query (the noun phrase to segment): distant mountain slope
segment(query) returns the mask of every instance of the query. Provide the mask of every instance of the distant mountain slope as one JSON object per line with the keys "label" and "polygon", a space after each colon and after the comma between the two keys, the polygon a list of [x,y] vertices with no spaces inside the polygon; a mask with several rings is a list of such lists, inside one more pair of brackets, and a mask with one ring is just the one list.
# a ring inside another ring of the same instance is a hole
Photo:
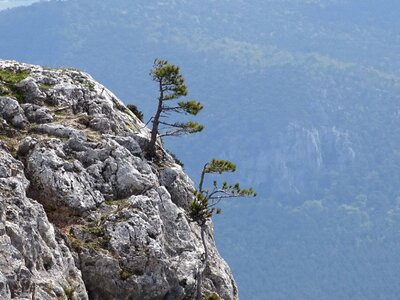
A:
{"label": "distant mountain slope", "polygon": [[17,7],[27,5],[29,5],[35,2],[40,1],[38,0],[1,0],[0,3],[0,10],[2,10]]}
{"label": "distant mountain slope", "polygon": [[[217,219],[217,238],[238,279],[240,293],[243,299],[262,299],[266,295],[272,299],[336,299],[341,298],[374,299],[378,296],[388,300],[399,291],[393,264],[400,249],[395,245],[399,238],[393,229],[397,225],[400,139],[400,34],[399,1],[390,0],[380,3],[370,0],[211,1],[126,1],[71,0],[66,2],[38,3],[32,7],[0,12],[0,35],[5,42],[0,44],[0,56],[53,66],[72,66],[85,69],[116,92],[128,103],[135,103],[149,118],[154,111],[155,88],[148,75],[154,57],[166,58],[180,66],[188,84],[190,95],[206,105],[204,112],[196,119],[206,125],[205,133],[180,139],[166,141],[184,163],[187,170],[195,178],[201,165],[211,157],[227,158],[237,163],[239,171],[235,177],[244,183],[254,185],[260,196],[257,201],[226,203],[225,213]],[[378,252],[383,254],[378,261],[374,260]],[[379,296],[374,290],[388,291]],[[334,249],[331,255],[326,255],[327,249]]]}

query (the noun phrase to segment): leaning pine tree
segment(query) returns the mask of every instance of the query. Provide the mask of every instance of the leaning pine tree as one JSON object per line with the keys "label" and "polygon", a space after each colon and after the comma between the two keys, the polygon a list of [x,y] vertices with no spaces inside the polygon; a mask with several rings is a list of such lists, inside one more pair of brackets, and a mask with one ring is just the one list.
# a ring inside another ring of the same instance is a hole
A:
{"label": "leaning pine tree", "polygon": [[158,85],[159,93],[157,110],[151,121],[152,121],[151,139],[150,140],[148,154],[153,158],[156,154],[156,142],[158,137],[171,136],[177,136],[185,134],[200,132],[203,128],[203,125],[191,121],[183,123],[179,122],[172,123],[165,120],[169,118],[170,113],[181,113],[195,115],[203,108],[202,104],[195,100],[181,101],[172,105],[167,105],[172,101],[184,96],[187,96],[187,88],[183,77],[180,73],[179,67],[175,65],[170,64],[165,60],[156,59],[150,74],[152,78]]}
{"label": "leaning pine tree", "polygon": [[246,189],[242,189],[238,183],[231,185],[225,182],[222,183],[222,185],[218,185],[217,181],[213,181],[212,189],[205,188],[203,187],[206,174],[215,173],[221,174],[225,172],[233,172],[236,170],[236,166],[232,162],[225,160],[219,160],[213,159],[204,165],[201,174],[198,189],[195,193],[195,198],[190,205],[187,212],[190,221],[197,223],[201,230],[201,237],[204,250],[204,254],[201,261],[202,262],[197,272],[197,285],[196,300],[202,300],[202,285],[203,275],[208,263],[209,255],[205,237],[205,233],[207,229],[207,224],[214,214],[220,214],[221,210],[217,206],[220,201],[227,198],[257,196],[252,188]]}

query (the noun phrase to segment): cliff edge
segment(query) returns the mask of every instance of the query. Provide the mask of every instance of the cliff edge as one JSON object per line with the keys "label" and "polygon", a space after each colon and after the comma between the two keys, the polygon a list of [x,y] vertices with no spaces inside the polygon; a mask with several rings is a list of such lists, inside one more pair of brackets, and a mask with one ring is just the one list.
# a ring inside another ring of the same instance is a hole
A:
{"label": "cliff edge", "polygon": [[[147,161],[143,152],[149,140],[149,130],[115,95],[85,73],[71,69],[51,69],[16,62],[0,60],[0,299],[30,299],[157,300],[193,299],[196,291],[196,274],[203,252],[199,228],[187,220],[185,209],[192,199],[194,189],[193,182],[161,147],[163,160]],[[212,229],[206,234],[211,259],[204,280],[205,294],[218,296],[222,299],[238,299],[237,289],[229,268],[216,249]]]}

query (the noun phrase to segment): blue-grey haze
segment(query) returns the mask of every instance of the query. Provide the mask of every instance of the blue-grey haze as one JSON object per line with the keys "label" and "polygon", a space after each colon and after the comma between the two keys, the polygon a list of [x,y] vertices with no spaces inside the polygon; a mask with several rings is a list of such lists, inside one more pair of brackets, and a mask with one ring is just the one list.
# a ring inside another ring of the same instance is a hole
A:
{"label": "blue-grey haze", "polygon": [[212,157],[229,159],[237,163],[239,171],[226,179],[241,181],[243,185],[253,185],[260,195],[255,199],[233,200],[222,204],[223,214],[215,218],[217,242],[224,257],[229,261],[238,282],[241,298],[247,300],[274,299],[398,299],[400,292],[400,238],[398,229],[400,222],[400,2],[392,0],[381,1],[365,0],[219,0],[130,1],[126,0],[71,0],[66,2],[54,1],[0,12],[0,57],[53,66],[69,66],[86,70],[111,89],[127,103],[135,103],[149,118],[155,109],[156,90],[148,74],[155,57],[165,58],[180,66],[188,84],[190,95],[205,104],[206,109],[195,119],[207,126],[203,133],[165,142],[185,164],[186,169],[195,180],[203,163]]}
{"label": "blue-grey haze", "polygon": [[41,1],[39,0],[0,0],[0,10],[2,10],[10,8],[14,8],[16,7],[29,5],[36,2]]}

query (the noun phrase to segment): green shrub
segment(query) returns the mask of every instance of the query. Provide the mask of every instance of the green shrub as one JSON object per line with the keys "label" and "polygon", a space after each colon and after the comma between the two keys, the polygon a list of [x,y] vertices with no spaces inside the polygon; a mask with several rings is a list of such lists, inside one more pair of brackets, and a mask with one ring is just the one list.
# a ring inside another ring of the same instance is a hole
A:
{"label": "green shrub", "polygon": [[134,113],[137,118],[141,121],[143,121],[143,118],[144,116],[142,112],[138,110],[137,106],[132,104],[128,104],[127,107],[130,111]]}
{"label": "green shrub", "polygon": [[211,294],[210,294],[206,296],[205,300],[221,300],[221,298],[215,293]]}
{"label": "green shrub", "polygon": [[125,281],[126,280],[132,276],[133,275],[133,271],[132,273],[131,271],[126,269],[122,269],[120,272],[120,274],[119,274],[121,279]]}
{"label": "green shrub", "polygon": [[66,296],[68,300],[73,300],[75,298],[74,295],[74,289],[71,287],[65,287],[63,288]]}
{"label": "green shrub", "polygon": [[7,69],[0,69],[0,83],[2,83],[0,90],[1,90],[1,94],[4,95],[8,94],[12,96],[18,100],[21,104],[24,100],[24,97],[22,92],[17,88],[15,84],[28,77],[29,73],[28,71],[15,71]]}

